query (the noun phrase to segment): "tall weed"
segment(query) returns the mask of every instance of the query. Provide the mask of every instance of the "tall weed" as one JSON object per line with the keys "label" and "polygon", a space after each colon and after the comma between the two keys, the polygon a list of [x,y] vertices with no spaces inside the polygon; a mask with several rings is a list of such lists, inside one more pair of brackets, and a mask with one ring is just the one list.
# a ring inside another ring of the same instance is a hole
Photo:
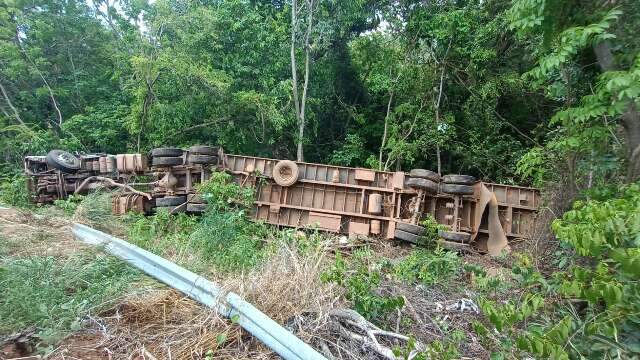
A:
{"label": "tall weed", "polygon": [[395,266],[395,273],[398,278],[410,282],[418,281],[427,285],[431,285],[445,283],[449,281],[458,274],[461,267],[461,263],[460,259],[456,253],[438,247],[434,251],[422,249],[415,250],[408,256]]}
{"label": "tall weed", "polygon": [[32,326],[37,326],[41,337],[51,345],[71,331],[79,329],[85,315],[98,312],[111,301],[124,292],[138,276],[132,268],[112,257],[90,254],[85,254],[65,259],[50,257],[5,258],[0,260],[0,320],[0,335],[7,334]]}
{"label": "tall weed", "polygon": [[18,208],[28,208],[32,206],[27,188],[27,178],[23,175],[19,174],[8,178],[0,178],[0,204],[2,204]]}
{"label": "tall weed", "polygon": [[345,295],[347,299],[352,302],[355,310],[369,320],[381,324],[385,323],[388,315],[404,306],[404,298],[397,296],[382,296],[376,292],[382,280],[382,263],[376,259],[371,251],[367,250],[357,250],[348,262],[337,252],[335,263],[326,271],[322,273],[321,279],[326,282],[332,282],[344,287],[346,291]]}
{"label": "tall weed", "polygon": [[171,215],[165,211],[161,211],[155,215],[148,217],[138,216],[129,230],[129,239],[141,247],[171,259],[195,271],[208,271],[213,270],[224,272],[242,271],[253,267],[261,261],[269,249],[265,245],[266,239],[274,237],[274,231],[263,224],[250,221],[245,209],[253,203],[253,189],[233,183],[230,175],[222,172],[214,172],[211,179],[198,187],[208,205],[208,210],[200,217],[190,216],[183,214]]}

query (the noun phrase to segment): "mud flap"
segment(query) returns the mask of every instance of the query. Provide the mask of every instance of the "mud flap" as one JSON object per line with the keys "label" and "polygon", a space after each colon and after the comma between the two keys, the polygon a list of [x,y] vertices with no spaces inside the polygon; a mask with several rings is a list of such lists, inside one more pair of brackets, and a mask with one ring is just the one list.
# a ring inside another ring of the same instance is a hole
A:
{"label": "mud flap", "polygon": [[489,210],[488,219],[488,225],[489,237],[487,243],[487,250],[490,255],[495,256],[499,255],[503,250],[510,251],[506,235],[500,221],[498,211],[498,203],[495,194],[488,189],[482,182],[475,184],[477,194],[481,195],[476,204],[475,212],[474,227],[475,228],[471,238],[472,243],[476,239],[484,211],[488,204]]}

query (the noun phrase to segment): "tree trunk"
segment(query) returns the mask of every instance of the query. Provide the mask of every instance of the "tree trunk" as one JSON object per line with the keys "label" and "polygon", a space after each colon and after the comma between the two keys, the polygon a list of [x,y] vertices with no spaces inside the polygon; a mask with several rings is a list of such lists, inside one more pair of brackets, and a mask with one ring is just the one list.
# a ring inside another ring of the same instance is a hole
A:
{"label": "tree trunk", "polygon": [[[640,113],[633,102],[629,102],[627,108],[621,117],[622,127],[624,131],[628,149],[627,153],[628,165],[627,182],[633,182],[640,179]],[[599,65],[603,71],[615,71],[616,67],[613,54],[609,42],[604,41],[594,45],[594,51]]]}
{"label": "tree trunk", "polygon": [[306,30],[304,46],[305,50],[305,72],[302,97],[300,105],[298,142],[297,149],[297,161],[304,161],[303,145],[305,122],[305,113],[307,96],[310,73],[310,59],[311,55],[310,40],[313,27],[313,12],[314,0],[308,0],[307,3],[308,10],[307,23],[307,30]]}
{"label": "tree trunk", "polygon": [[[290,50],[292,79],[293,95],[294,104],[296,121],[297,121],[299,128],[299,134],[305,130],[303,125],[301,130],[300,127],[301,123],[300,118],[300,105],[298,93],[297,65],[295,53],[296,36],[297,28],[297,0],[292,0],[291,19],[291,48]],[[298,161],[301,156],[302,149],[301,148],[301,139],[297,139],[298,145]]]}
{"label": "tree trunk", "polygon": [[379,170],[384,170],[386,171],[386,167],[383,169],[383,160],[382,162],[383,155],[383,151],[386,144],[386,142],[388,131],[388,124],[390,113],[391,105],[393,100],[394,94],[393,90],[392,92],[391,90],[389,97],[386,114],[384,122],[384,128],[382,140],[379,152],[379,167],[378,165]]}
{"label": "tree trunk", "polygon": [[[436,131],[440,132],[440,105],[443,91],[444,75],[445,69],[443,65],[440,78],[439,90],[435,108],[436,122]],[[436,145],[437,157],[437,170],[439,175],[443,174],[442,173],[441,164],[441,160],[440,141],[438,137]]]}
{"label": "tree trunk", "polygon": [[640,180],[640,113],[634,104],[630,103],[627,110],[622,117],[622,124],[625,131],[628,149],[628,157],[629,163],[628,176],[628,182],[632,182]]}

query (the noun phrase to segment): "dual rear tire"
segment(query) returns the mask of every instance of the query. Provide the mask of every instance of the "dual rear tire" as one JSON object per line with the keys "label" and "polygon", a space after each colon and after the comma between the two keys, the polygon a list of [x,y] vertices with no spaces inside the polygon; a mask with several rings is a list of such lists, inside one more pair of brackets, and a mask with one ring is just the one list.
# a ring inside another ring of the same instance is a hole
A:
{"label": "dual rear tire", "polygon": [[175,213],[175,209],[180,206],[186,203],[187,205],[176,212],[184,212],[185,210],[190,213],[202,213],[206,211],[207,205],[198,193],[190,196],[167,196],[155,199],[155,207],[156,211],[160,209],[166,209],[167,211]]}
{"label": "dual rear tire", "polygon": [[440,185],[440,192],[453,195],[474,195],[474,184],[478,181],[475,177],[467,175],[452,175],[443,175],[442,182]]}
{"label": "dual rear tire", "polygon": [[182,165],[184,165],[183,150],[179,148],[170,148],[158,148],[151,150],[150,154],[151,158],[151,166],[160,166],[164,167]]}
{"label": "dual rear tire", "polygon": [[183,149],[177,148],[159,148],[153,149],[150,153],[152,160],[151,162],[153,166],[174,166],[188,164],[200,164],[204,165],[209,164],[217,164],[219,157],[219,148],[214,146],[196,145],[198,146],[193,146],[188,149],[188,156],[185,157]]}
{"label": "dual rear tire", "polygon": [[188,150],[189,154],[187,160],[189,164],[214,164],[218,163],[219,157],[219,147],[201,145],[197,145],[189,148]]}
{"label": "dual rear tire", "polygon": [[396,222],[396,229],[394,233],[394,236],[396,239],[406,241],[415,244],[423,244],[423,237],[426,231],[424,227],[417,225],[410,224],[401,222]]}

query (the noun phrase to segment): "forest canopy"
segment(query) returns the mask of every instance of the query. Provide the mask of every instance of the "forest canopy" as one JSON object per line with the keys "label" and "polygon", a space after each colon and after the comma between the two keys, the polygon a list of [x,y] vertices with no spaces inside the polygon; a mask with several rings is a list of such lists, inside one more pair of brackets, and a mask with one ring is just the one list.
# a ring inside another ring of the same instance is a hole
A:
{"label": "forest canopy", "polygon": [[625,177],[638,178],[640,133],[637,107],[640,73],[637,30],[639,10],[632,0],[614,2],[513,0],[459,1],[295,0],[291,1],[125,0],[6,0],[0,7],[0,128],[0,163],[10,173],[25,154],[43,154],[54,147],[83,152],[145,151],[163,145],[218,144],[235,153],[385,169],[429,168],[444,173],[467,173],[492,181],[541,184],[567,173],[578,188]]}

